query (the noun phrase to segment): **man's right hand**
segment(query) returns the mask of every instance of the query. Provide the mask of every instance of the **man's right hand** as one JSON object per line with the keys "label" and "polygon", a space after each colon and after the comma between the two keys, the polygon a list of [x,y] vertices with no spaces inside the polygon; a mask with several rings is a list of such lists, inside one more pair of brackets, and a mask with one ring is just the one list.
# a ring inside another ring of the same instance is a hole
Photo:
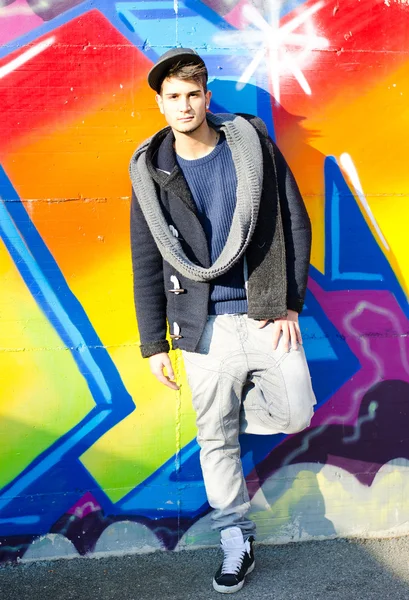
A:
{"label": "man's right hand", "polygon": [[[154,376],[163,384],[173,390],[178,390],[179,388],[175,381],[175,377],[172,365],[168,353],[164,352],[149,357],[149,362],[151,371]],[[165,375],[164,370],[166,370],[167,375]]]}

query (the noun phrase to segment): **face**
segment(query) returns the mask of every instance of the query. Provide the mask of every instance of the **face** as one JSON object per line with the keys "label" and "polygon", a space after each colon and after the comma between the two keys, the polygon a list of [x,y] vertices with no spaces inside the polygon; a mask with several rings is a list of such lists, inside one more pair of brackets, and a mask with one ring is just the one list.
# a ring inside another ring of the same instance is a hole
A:
{"label": "face", "polygon": [[191,80],[183,80],[172,77],[163,81],[161,93],[156,95],[156,100],[161,112],[172,129],[177,132],[186,134],[190,134],[199,129],[206,121],[206,109],[209,105],[211,96],[210,90],[205,94],[201,85]]}

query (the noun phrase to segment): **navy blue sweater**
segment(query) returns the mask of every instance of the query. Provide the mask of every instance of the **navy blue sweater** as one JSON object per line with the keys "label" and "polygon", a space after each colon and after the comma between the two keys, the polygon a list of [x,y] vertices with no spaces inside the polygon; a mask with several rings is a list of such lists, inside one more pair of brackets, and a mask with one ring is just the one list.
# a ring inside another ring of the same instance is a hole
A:
{"label": "navy blue sweater", "polygon": [[[188,184],[196,206],[199,220],[204,230],[209,248],[211,262],[213,265],[223,249],[229,233],[236,204],[237,179],[231,152],[225,139],[222,134],[218,144],[210,154],[202,158],[193,160],[187,160],[177,155],[177,161]],[[243,260],[236,263],[228,272],[211,283],[209,307],[209,314],[247,313],[247,301],[244,283]]]}

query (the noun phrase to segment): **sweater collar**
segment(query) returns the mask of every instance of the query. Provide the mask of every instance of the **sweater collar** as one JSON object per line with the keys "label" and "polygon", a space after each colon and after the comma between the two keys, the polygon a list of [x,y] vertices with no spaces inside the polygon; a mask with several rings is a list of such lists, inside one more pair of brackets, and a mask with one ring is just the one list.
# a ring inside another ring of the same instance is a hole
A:
{"label": "sweater collar", "polygon": [[[161,185],[166,186],[169,182],[167,180],[173,181],[174,178],[178,179],[178,173],[180,169],[176,159],[176,154],[174,148],[174,144],[175,138],[171,128],[169,126],[162,129],[151,137],[146,153],[147,164],[150,173],[154,180]],[[210,126],[214,129],[219,130],[223,121],[215,118],[217,116],[208,114],[207,119]]]}

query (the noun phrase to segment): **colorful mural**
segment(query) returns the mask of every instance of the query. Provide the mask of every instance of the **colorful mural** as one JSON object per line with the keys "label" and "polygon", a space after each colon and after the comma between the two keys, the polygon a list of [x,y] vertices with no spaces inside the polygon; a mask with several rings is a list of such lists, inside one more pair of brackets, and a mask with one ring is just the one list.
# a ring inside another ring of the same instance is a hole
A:
{"label": "colorful mural", "polygon": [[248,112],[262,116],[293,169],[312,218],[314,239],[308,296],[301,320],[318,406],[310,429],[294,436],[242,436],[242,455],[260,540],[275,542],[337,536],[381,536],[409,532],[409,408],[408,309],[409,261],[406,246],[409,184],[405,150],[405,129],[409,126],[408,93],[409,6],[407,0],[171,0],[128,1],[90,0],[0,0],[0,268],[1,272],[0,325],[0,561],[61,556],[181,548],[214,543],[198,459],[194,419],[180,355],[174,355],[182,390],[176,395],[155,382],[139,353],[132,294],[128,222],[130,191],[127,164],[135,146],[164,124],[145,79],[152,62],[170,46],[194,46],[209,64],[212,111]]}

